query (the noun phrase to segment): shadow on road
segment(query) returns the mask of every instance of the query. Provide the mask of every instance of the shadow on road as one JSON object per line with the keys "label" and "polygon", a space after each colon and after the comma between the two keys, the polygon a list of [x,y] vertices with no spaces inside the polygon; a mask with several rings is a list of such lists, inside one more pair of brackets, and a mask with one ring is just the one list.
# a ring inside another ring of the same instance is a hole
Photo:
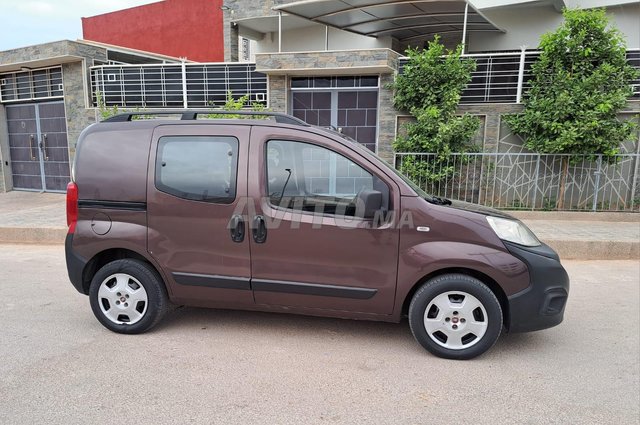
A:
{"label": "shadow on road", "polygon": [[[184,334],[202,331],[222,331],[226,333],[237,334],[238,338],[255,337],[278,340],[283,337],[298,338],[302,341],[326,338],[328,342],[337,342],[347,340],[351,343],[362,343],[363,347],[375,343],[406,352],[420,354],[425,352],[414,339],[406,319],[399,323],[376,322],[307,316],[293,314],[227,310],[185,307],[180,307],[168,314],[154,332],[163,332]],[[503,334],[495,345],[483,358],[517,355],[520,350],[532,351],[540,344],[544,344],[544,338],[540,332],[520,334]]]}

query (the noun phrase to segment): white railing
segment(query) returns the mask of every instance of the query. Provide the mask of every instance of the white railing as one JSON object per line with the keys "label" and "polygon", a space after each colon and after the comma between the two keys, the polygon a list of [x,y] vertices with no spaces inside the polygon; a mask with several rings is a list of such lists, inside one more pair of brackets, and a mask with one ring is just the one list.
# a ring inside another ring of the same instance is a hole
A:
{"label": "white railing", "polygon": [[446,157],[439,157],[435,154],[399,153],[395,157],[395,166],[428,193],[442,197],[461,200],[503,209],[551,210],[601,211],[640,211],[640,154],[620,154],[608,159],[600,155],[576,155],[517,153],[456,153]]}
{"label": "white railing", "polygon": [[180,64],[118,65],[95,66],[91,68],[91,81],[94,105],[97,105],[98,92],[106,106],[157,108],[186,108],[219,107],[225,104],[229,91],[235,99],[248,95],[247,106],[256,103],[267,104],[267,76],[255,71],[255,64],[249,63],[184,63]]}
{"label": "white railing", "polygon": [[[522,51],[520,52],[507,52],[483,54],[467,54],[462,56],[475,59],[477,63],[476,69],[472,74],[472,79],[462,94],[461,104],[494,103],[520,103],[523,95],[529,87],[529,81],[531,77],[531,67],[540,55],[539,51]],[[627,57],[630,64],[640,70],[640,49],[627,50]],[[640,78],[632,82],[634,92],[633,99],[640,100]],[[403,56],[400,60],[400,72],[409,59]]]}
{"label": "white railing", "polygon": [[[97,102],[96,93],[100,92],[106,106],[163,108],[168,107],[204,107],[224,105],[228,91],[236,98],[249,94],[249,102],[267,103],[267,75],[257,72],[255,63],[183,63],[178,64],[122,65],[104,65],[91,67],[91,82],[95,106]],[[468,54],[464,57],[473,57],[477,62],[477,68],[472,74],[472,79],[462,94],[461,104],[486,103],[519,103],[529,86],[531,66],[540,54],[536,51],[523,51],[482,54]],[[640,49],[628,51],[627,56],[630,63],[640,70]],[[640,79],[633,82],[634,91],[633,100],[640,100]],[[399,67],[401,72],[408,59],[401,57]]]}
{"label": "white railing", "polygon": [[54,67],[43,68],[0,74],[0,103],[20,102],[62,98],[64,90],[63,91],[62,69],[59,65]]}

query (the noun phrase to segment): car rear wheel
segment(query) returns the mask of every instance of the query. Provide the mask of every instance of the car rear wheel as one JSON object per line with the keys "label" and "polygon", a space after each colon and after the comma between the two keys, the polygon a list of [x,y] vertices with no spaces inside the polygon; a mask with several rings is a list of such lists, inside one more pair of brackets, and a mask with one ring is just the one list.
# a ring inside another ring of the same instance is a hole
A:
{"label": "car rear wheel", "polygon": [[471,359],[484,353],[495,344],[502,330],[503,318],[501,306],[495,295],[484,283],[470,276],[462,274],[448,274],[439,276],[428,281],[415,293],[409,308],[409,322],[413,335],[423,347],[436,356],[451,359]]}
{"label": "car rear wheel", "polygon": [[92,280],[89,293],[92,311],[101,324],[114,332],[132,334],[142,333],[150,329],[160,321],[168,306],[168,301],[164,285],[160,277],[152,267],[141,261],[130,259],[122,259],[108,263],[99,270]]}

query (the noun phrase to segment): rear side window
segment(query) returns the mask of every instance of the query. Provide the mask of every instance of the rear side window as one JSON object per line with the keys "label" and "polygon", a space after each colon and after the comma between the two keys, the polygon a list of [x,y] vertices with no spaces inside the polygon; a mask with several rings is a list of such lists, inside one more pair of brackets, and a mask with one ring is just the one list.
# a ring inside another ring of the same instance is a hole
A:
{"label": "rear side window", "polygon": [[228,204],[234,201],[236,194],[236,180],[238,156],[238,141],[235,137],[191,136],[166,136],[159,139],[156,161],[155,184],[158,190],[181,198],[198,201]]}

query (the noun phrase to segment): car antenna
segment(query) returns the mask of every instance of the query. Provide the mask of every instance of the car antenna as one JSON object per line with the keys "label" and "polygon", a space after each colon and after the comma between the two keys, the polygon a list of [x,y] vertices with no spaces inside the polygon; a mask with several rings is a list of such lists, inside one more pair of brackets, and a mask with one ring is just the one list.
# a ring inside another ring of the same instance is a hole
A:
{"label": "car antenna", "polygon": [[278,206],[280,206],[281,201],[284,195],[286,187],[290,179],[292,172],[290,168],[287,168],[284,170],[288,172],[288,176],[283,186],[282,191],[280,195],[280,197],[278,201]]}

